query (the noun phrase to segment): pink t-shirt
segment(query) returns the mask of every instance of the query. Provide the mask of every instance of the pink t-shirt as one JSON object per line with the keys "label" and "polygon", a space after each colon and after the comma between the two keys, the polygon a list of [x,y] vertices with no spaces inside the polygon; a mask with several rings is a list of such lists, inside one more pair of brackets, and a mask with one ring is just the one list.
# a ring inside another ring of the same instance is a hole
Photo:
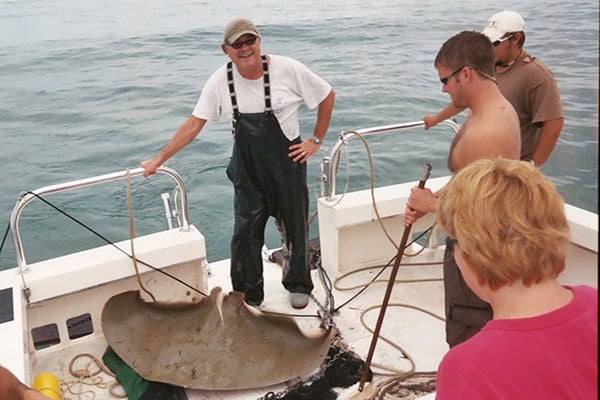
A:
{"label": "pink t-shirt", "polygon": [[598,290],[587,286],[566,287],[574,292],[573,300],[566,306],[546,314],[530,318],[495,320],[490,321],[474,337],[452,348],[444,357],[438,369],[436,392],[436,400],[455,399],[489,399],[546,399],[598,399]]}

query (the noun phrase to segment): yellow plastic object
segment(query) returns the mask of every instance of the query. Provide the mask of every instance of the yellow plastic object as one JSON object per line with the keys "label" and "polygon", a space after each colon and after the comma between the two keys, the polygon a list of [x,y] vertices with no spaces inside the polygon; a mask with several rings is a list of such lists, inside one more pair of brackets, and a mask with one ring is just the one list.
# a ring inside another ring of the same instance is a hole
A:
{"label": "yellow plastic object", "polygon": [[33,389],[43,394],[52,399],[56,400],[60,400],[60,387],[59,382],[56,376],[51,373],[45,372],[38,375],[35,379],[33,383]]}

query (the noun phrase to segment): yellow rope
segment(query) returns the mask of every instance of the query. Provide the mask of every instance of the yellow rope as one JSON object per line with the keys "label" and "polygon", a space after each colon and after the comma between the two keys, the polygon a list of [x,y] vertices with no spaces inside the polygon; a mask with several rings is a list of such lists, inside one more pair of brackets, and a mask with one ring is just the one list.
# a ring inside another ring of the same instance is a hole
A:
{"label": "yellow rope", "polygon": [[[350,287],[343,287],[339,285],[339,282],[345,279],[354,274],[366,271],[373,269],[380,269],[385,267],[379,265],[371,266],[359,268],[353,270],[343,274],[337,277],[334,281],[334,288],[340,291],[348,291],[370,286],[371,284],[378,283],[386,283],[389,281],[386,279],[380,279]],[[424,279],[396,279],[394,283],[406,283],[427,282],[442,281],[442,278],[426,278]],[[421,262],[419,263],[403,263],[400,265],[407,266],[415,266],[438,265],[442,262]]]}
{"label": "yellow rope", "polygon": [[[107,388],[111,396],[118,398],[126,398],[127,396],[119,382],[115,379],[109,382],[105,382],[103,378],[98,374],[103,373],[115,378],[115,376],[104,364],[103,362],[91,353],[81,353],[73,358],[69,365],[69,373],[77,380],[65,381],[62,382],[63,387],[63,396],[67,394],[74,395],[79,400],[85,395],[86,399],[95,400],[97,396],[93,390],[86,390],[84,386],[92,386],[103,389]],[[131,255],[138,283],[142,290],[146,292],[155,302],[156,300],[154,296],[143,284],[141,280],[135,254],[134,240],[135,236],[133,210],[131,196],[130,172],[127,168],[127,201],[129,213]],[[77,361],[87,356],[90,360],[80,369],[75,370],[74,366]],[[120,394],[115,390],[117,387],[121,387]],[[63,397],[64,400],[71,400],[71,397]],[[95,363],[96,370],[91,371]]]}
{"label": "yellow rope", "polygon": [[130,175],[129,167],[127,170],[127,200],[129,213],[130,229],[130,239],[131,255],[133,263],[136,273],[137,280],[140,288],[150,296],[155,303],[156,299],[154,296],[143,284],[141,280],[138,268],[137,261],[135,254],[134,241],[135,235],[136,237],[134,226],[133,210],[131,198]]}
{"label": "yellow rope", "polygon": [[[398,245],[391,236],[388,231],[384,225],[378,209],[375,197],[374,184],[374,170],[372,156],[367,142],[365,138],[359,133],[355,131],[347,131],[355,135],[362,141],[366,151],[369,164],[370,180],[370,190],[372,205],[377,218],[377,220],[384,234],[390,243],[398,250]],[[416,253],[412,254],[403,254],[410,257],[415,256],[419,254],[424,250],[425,246],[423,246],[423,249]],[[426,245],[430,242],[430,235],[428,235]]]}
{"label": "yellow rope", "polygon": [[[108,389],[110,395],[116,398],[125,398],[127,397],[120,383],[115,379],[111,381],[107,381],[99,374],[104,373],[113,378],[116,376],[104,365],[103,361],[90,353],[82,353],[75,356],[68,365],[69,374],[77,379],[61,381],[63,396],[63,400],[79,400],[83,399],[88,400],[92,400],[96,399],[96,394],[91,388],[86,390],[86,386],[94,387],[102,389]],[[88,358],[81,368],[75,369],[75,363],[84,358]],[[73,399],[66,394],[76,396]],[[115,390],[119,387],[121,388],[119,391]]]}

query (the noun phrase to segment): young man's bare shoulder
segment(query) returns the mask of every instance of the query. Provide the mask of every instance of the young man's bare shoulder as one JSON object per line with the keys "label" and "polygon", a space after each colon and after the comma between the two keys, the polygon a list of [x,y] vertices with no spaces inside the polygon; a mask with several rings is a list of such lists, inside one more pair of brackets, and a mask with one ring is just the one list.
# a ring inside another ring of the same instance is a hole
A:
{"label": "young man's bare shoulder", "polygon": [[513,145],[520,145],[520,126],[517,114],[512,105],[502,97],[502,101],[495,102],[493,106],[485,109],[477,118],[473,118],[468,127],[469,131],[476,133],[472,137],[478,141],[491,141],[499,143],[505,143]]}
{"label": "young man's bare shoulder", "polygon": [[511,158],[519,158],[520,154],[520,133],[510,124],[501,123],[497,125],[490,123],[472,123],[476,121],[470,121],[469,126],[462,133],[460,148],[456,155],[456,160],[465,165],[481,158],[494,158],[500,156]]}

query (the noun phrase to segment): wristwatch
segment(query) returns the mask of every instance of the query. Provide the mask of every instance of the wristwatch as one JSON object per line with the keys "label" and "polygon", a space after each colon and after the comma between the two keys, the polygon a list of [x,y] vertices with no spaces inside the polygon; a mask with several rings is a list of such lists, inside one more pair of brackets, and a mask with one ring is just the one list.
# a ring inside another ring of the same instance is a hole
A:
{"label": "wristwatch", "polygon": [[317,136],[313,136],[312,139],[313,142],[318,145],[321,144],[322,140],[318,137]]}

